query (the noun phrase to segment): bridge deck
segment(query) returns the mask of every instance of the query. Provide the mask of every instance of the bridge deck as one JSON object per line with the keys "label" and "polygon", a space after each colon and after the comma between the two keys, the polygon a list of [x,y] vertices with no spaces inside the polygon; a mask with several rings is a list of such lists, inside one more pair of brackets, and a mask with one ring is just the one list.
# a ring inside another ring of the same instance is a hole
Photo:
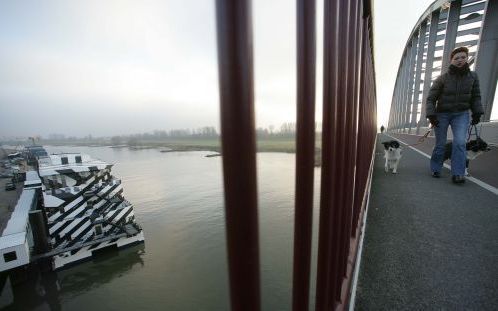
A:
{"label": "bridge deck", "polygon": [[[430,176],[428,158],[406,146],[396,175],[384,172],[383,147],[379,143],[392,138],[380,134],[378,140],[364,246],[355,305],[357,310],[402,310],[449,309],[496,310],[498,306],[497,294],[498,289],[498,194],[469,181],[463,185],[456,185],[451,182],[449,170],[444,169],[442,178],[436,179]],[[486,180],[487,184],[497,187],[492,178],[498,176],[498,149],[494,147],[489,153],[478,158],[471,165],[470,170],[474,178]],[[431,150],[433,141],[429,139],[416,147],[426,152]],[[397,135],[397,139],[412,144],[418,139],[407,135]]]}

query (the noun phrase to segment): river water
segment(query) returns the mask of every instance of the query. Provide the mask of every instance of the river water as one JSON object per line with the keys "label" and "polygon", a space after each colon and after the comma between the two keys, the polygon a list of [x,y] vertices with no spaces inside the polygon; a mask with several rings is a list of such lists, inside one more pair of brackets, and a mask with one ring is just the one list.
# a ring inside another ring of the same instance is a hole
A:
{"label": "river water", "polygon": [[[144,229],[145,243],[58,272],[38,273],[22,284],[14,286],[12,292],[3,293],[2,298],[5,309],[18,310],[229,310],[229,300],[223,202],[222,167],[220,157],[204,157],[210,152],[179,152],[161,153],[157,149],[133,150],[102,147],[47,147],[47,152],[82,152],[114,164],[113,175],[123,180],[125,197],[134,204],[136,219]],[[295,155],[282,153],[258,153],[258,176],[262,310],[291,310],[292,263],[293,241],[294,167]],[[317,227],[317,211],[319,176],[315,177],[315,205],[312,280],[315,278]],[[312,293],[315,284],[311,281]],[[318,168],[314,175],[320,175]]]}

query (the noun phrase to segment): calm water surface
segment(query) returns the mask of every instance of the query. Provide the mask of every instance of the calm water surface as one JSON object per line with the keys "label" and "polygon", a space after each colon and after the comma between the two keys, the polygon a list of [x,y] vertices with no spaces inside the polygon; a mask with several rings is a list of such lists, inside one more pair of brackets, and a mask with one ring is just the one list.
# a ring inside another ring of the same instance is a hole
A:
{"label": "calm water surface", "polygon": [[[207,152],[183,152],[161,153],[156,149],[134,151],[101,147],[47,147],[48,152],[82,152],[114,164],[113,174],[124,182],[124,196],[135,205],[135,217],[144,229],[146,243],[55,273],[42,273],[21,285],[15,286],[12,293],[5,293],[1,298],[11,304],[6,309],[17,310],[229,310],[228,280],[225,239],[221,157],[205,158]],[[258,175],[262,300],[263,310],[290,310],[291,302],[294,180],[294,155],[281,153],[259,153],[258,158]],[[316,262],[316,206],[315,202],[314,263]]]}

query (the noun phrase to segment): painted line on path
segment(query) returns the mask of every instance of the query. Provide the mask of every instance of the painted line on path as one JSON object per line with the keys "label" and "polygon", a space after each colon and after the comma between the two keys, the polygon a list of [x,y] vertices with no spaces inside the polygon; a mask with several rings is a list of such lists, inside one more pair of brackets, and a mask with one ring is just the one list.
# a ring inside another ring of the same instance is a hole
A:
{"label": "painted line on path", "polygon": [[[498,195],[498,188],[492,186],[476,178],[470,176],[466,176],[466,179],[497,195]],[[431,158],[431,156],[417,149],[412,146],[409,146],[409,148],[415,151],[429,159]],[[409,145],[409,144],[396,137],[393,137],[387,134],[383,134],[385,135],[399,141],[403,144],[405,145]],[[444,167],[448,169],[451,169],[451,165],[444,163]]]}

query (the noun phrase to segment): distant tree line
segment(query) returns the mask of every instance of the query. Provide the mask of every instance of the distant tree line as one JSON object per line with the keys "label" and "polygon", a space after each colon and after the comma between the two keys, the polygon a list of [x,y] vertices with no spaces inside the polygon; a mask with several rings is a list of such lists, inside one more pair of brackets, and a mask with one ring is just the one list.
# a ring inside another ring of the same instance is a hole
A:
{"label": "distant tree line", "polygon": [[195,129],[175,129],[167,131],[165,130],[155,130],[150,133],[145,133],[128,135],[116,136],[111,137],[111,145],[117,145],[126,144],[131,146],[135,146],[139,145],[144,141],[158,141],[170,139],[187,138],[198,138],[202,139],[211,138],[215,138],[220,137],[215,128],[216,127],[208,126],[199,128]]}
{"label": "distant tree line", "polygon": [[[156,130],[150,133],[146,133],[123,136],[113,136],[111,139],[111,144],[116,145],[127,144],[131,146],[140,145],[141,142],[146,141],[162,140],[182,138],[197,138],[201,139],[208,138],[215,138],[219,137],[219,134],[213,126],[206,126],[195,129],[175,129],[167,131],[163,130]],[[292,122],[284,122],[276,131],[275,126],[271,125],[267,127],[260,127],[256,128],[256,134],[258,138],[283,137],[293,137],[296,133],[296,123]],[[318,131],[321,130],[320,124],[316,123],[314,128]]]}
{"label": "distant tree line", "polygon": [[[149,142],[173,139],[209,139],[218,138],[219,134],[214,126],[205,126],[194,129],[183,129],[161,130],[155,130],[151,132],[127,135],[118,135],[110,137],[94,137],[90,134],[83,137],[67,136],[59,133],[51,134],[44,138],[36,135],[36,140],[31,137],[23,142],[18,138],[9,142],[26,143],[29,141],[30,145],[35,142],[41,144],[49,142],[68,143],[80,143],[103,144],[122,145],[126,144],[132,146],[140,145],[143,142]],[[273,125],[266,127],[260,127],[256,128],[256,134],[258,138],[285,137],[293,137],[296,133],[296,122],[285,122],[277,128]],[[317,132],[321,132],[321,124],[316,122],[315,129]],[[7,142],[10,140],[4,140]]]}
{"label": "distant tree line", "polygon": [[[256,128],[256,133],[257,137],[261,138],[270,137],[291,137],[295,136],[296,132],[296,123],[292,122],[286,122],[282,124],[281,125],[279,129],[280,130],[275,130],[275,126],[271,125],[267,128],[261,127]],[[317,132],[321,132],[321,123],[315,123],[315,131]]]}

